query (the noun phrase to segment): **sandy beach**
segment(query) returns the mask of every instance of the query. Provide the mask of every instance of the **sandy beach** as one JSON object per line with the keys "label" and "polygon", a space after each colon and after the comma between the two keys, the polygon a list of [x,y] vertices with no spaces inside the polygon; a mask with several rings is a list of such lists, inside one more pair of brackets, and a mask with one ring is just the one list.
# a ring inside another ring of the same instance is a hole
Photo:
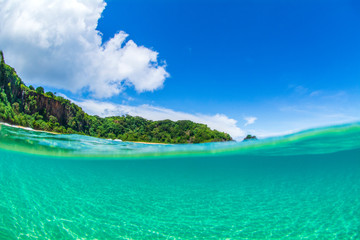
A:
{"label": "sandy beach", "polygon": [[[62,134],[62,133],[53,132],[41,130],[37,130],[29,127],[25,127],[18,125],[14,125],[2,122],[0,122],[0,125],[4,125],[16,128],[18,128],[31,131],[39,132],[43,132],[51,134],[57,134],[55,135]],[[158,143],[146,142],[128,141],[123,141],[120,139],[116,139],[112,141],[124,142],[137,143],[144,144],[159,145],[157,144],[166,145],[171,145],[173,144],[165,143]],[[111,140],[113,139],[109,139],[107,140]]]}
{"label": "sandy beach", "polygon": [[4,125],[16,128],[18,128],[31,131],[40,132],[45,132],[51,134],[60,134],[62,133],[50,132],[51,131],[37,130],[29,127],[25,127],[18,125],[12,125],[7,123],[1,122],[0,121],[0,125]]}

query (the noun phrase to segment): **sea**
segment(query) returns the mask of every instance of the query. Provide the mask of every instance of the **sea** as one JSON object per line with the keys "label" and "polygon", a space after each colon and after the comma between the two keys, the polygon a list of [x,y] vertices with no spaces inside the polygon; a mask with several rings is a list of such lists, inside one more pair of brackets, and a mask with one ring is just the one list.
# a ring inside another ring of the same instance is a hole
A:
{"label": "sea", "polygon": [[0,239],[360,239],[360,122],[349,124],[318,128],[280,137],[270,138],[255,141],[173,145],[133,143],[102,139],[79,135],[62,135],[0,125]]}

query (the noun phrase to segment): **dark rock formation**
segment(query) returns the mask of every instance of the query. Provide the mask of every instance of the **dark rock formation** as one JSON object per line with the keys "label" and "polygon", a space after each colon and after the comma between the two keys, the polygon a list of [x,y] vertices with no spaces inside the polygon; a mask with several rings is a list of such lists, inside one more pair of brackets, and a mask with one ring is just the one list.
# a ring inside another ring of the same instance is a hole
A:
{"label": "dark rock formation", "polygon": [[257,137],[249,134],[250,135],[248,135],[242,140],[244,141],[257,140]]}

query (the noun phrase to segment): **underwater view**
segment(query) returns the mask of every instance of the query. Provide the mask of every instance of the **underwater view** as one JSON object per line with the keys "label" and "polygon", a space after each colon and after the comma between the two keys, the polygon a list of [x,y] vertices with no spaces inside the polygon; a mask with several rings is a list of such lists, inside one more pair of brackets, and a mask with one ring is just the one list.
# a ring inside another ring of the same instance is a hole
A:
{"label": "underwater view", "polygon": [[54,134],[0,125],[0,239],[206,239],[360,239],[360,123],[314,129],[285,136],[254,141],[242,142],[168,145],[121,142],[78,135],[68,135]]}
{"label": "underwater view", "polygon": [[116,239],[237,240],[290,239],[360,239],[360,11],[360,0],[316,1],[183,0],[179,1],[147,0],[63,0],[59,1],[19,0],[0,0],[0,240],[57,239],[109,240]]}

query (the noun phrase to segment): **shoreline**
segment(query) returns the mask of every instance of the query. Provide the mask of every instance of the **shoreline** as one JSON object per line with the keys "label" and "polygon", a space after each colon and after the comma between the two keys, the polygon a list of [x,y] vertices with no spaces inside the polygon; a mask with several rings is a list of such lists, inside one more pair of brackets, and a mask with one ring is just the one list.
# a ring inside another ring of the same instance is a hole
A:
{"label": "shoreline", "polygon": [[148,142],[134,141],[121,141],[123,142],[136,143],[145,144],[156,145],[160,145],[158,144],[163,145],[174,145],[170,143],[158,143]]}
{"label": "shoreline", "polygon": [[[18,128],[30,131],[39,132],[43,132],[51,134],[58,135],[63,134],[61,133],[53,132],[42,130],[38,130],[28,127],[26,127],[18,125],[13,125],[8,123],[2,122],[0,122],[0,125],[3,125],[11,127]],[[120,142],[122,142],[127,143],[125,142],[134,143],[144,144],[155,145],[159,145],[157,144],[164,145],[173,145],[169,143],[156,143],[150,142],[132,141],[124,141],[120,139],[106,139],[109,140]],[[66,135],[65,133],[64,135]]]}
{"label": "shoreline", "polygon": [[38,130],[28,127],[26,127],[18,125],[13,125],[8,123],[2,122],[0,122],[0,125],[3,125],[11,127],[18,128],[30,131],[41,132],[43,132],[51,134],[58,135],[62,133],[53,132],[42,130]]}

